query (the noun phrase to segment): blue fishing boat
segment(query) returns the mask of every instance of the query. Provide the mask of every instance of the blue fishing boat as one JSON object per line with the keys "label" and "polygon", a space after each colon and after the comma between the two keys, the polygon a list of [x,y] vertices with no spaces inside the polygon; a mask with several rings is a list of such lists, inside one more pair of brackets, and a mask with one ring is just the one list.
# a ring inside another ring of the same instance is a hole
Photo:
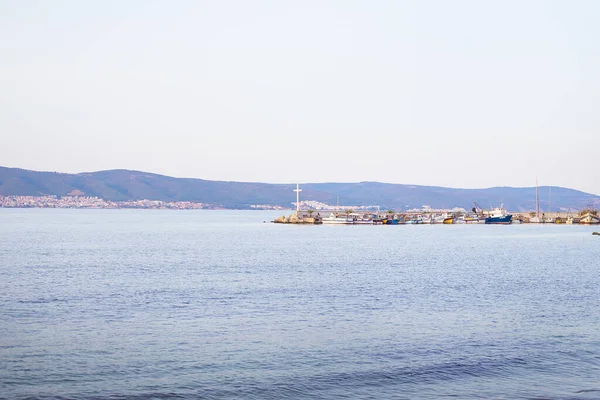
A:
{"label": "blue fishing boat", "polygon": [[485,219],[485,224],[511,224],[512,215],[507,213],[506,209],[501,204],[501,207],[493,208],[492,210]]}
{"label": "blue fishing boat", "polygon": [[392,215],[390,214],[389,214],[383,218],[383,224],[388,225],[398,225],[400,221],[400,220],[397,214]]}

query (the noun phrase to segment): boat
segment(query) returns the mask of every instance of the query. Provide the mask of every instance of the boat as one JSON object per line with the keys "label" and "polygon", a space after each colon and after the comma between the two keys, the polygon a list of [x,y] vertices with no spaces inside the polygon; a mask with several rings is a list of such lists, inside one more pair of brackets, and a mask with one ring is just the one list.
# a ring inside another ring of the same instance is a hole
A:
{"label": "boat", "polygon": [[433,219],[431,215],[429,213],[428,215],[422,216],[421,219],[420,224],[431,224],[433,223]]}
{"label": "boat", "polygon": [[582,216],[579,221],[579,224],[596,225],[600,224],[600,217],[590,212],[588,212]]}
{"label": "boat", "polygon": [[503,205],[499,207],[493,208],[492,210],[485,219],[485,224],[511,224],[512,214],[507,213]]}
{"label": "boat", "polygon": [[538,181],[536,176],[536,211],[535,216],[534,216],[529,219],[529,223],[544,223],[544,219],[540,215],[539,198],[538,185]]}
{"label": "boat", "polygon": [[381,225],[385,224],[384,219],[379,215],[378,215],[374,217],[372,222],[373,222],[374,225]]}
{"label": "boat", "polygon": [[329,216],[325,217],[322,218],[322,223],[325,224],[353,224],[354,220],[354,218],[353,217],[345,216],[340,216],[333,213],[332,212]]}
{"label": "boat", "polygon": [[459,217],[454,219],[453,223],[456,224],[477,224],[482,222],[478,216],[477,215],[467,214],[468,215],[463,215]]}
{"label": "boat", "polygon": [[386,219],[386,224],[389,225],[398,225],[403,220],[396,214],[392,215],[388,215]]}
{"label": "boat", "polygon": [[449,215],[446,213],[436,216],[433,217],[431,223],[434,224],[452,224],[453,220],[453,216]]}
{"label": "boat", "polygon": [[579,224],[580,222],[580,217],[568,216],[566,220],[566,224],[570,224],[568,225],[575,224]]}
{"label": "boat", "polygon": [[479,224],[484,222],[484,220],[483,220],[476,215],[468,215],[464,217],[464,220],[466,224]]}
{"label": "boat", "polygon": [[364,215],[358,214],[353,214],[355,213],[349,215],[354,218],[353,224],[368,225],[373,225],[374,223],[374,216],[365,214]]}
{"label": "boat", "polygon": [[[556,218],[551,216],[547,216],[549,217],[545,218],[544,223],[552,223],[552,224],[556,223]],[[549,191],[548,210],[549,215],[551,212],[551,198],[552,200],[551,193],[551,187],[549,187]]]}

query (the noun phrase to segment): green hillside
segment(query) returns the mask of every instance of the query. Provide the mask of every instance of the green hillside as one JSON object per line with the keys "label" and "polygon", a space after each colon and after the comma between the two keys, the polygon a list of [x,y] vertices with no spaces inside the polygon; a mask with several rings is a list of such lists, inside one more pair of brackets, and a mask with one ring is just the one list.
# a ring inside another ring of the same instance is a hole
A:
{"label": "green hillside", "polygon": [[[170,201],[192,201],[218,205],[227,208],[247,209],[254,204],[276,205],[290,207],[295,198],[293,184],[274,184],[250,182],[232,182],[185,178],[176,178],[139,171],[113,170],[74,174],[51,172],[42,172],[13,168],[0,167],[0,195],[21,195],[34,196],[49,195],[64,196],[76,194],[99,197],[108,200],[119,201],[144,199]],[[503,203],[511,211],[527,211],[535,209],[535,188],[494,187],[483,189],[464,189],[369,182],[354,183],[302,183],[302,199],[335,204],[339,196],[340,204],[353,206],[366,205],[378,205],[385,208],[401,209],[418,208],[425,204],[435,208],[472,207],[474,200],[485,209]],[[541,208],[547,211],[550,188],[552,197],[551,210],[576,210],[591,206],[596,207],[600,204],[600,196],[560,187],[539,187]]]}

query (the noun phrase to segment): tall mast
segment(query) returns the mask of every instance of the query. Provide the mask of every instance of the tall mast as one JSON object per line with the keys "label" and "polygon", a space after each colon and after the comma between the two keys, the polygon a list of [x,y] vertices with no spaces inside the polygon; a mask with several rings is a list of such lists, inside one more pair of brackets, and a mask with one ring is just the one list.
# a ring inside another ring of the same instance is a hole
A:
{"label": "tall mast", "polygon": [[538,179],[536,176],[536,209],[537,217],[539,218],[540,211],[539,208],[539,203],[538,186]]}

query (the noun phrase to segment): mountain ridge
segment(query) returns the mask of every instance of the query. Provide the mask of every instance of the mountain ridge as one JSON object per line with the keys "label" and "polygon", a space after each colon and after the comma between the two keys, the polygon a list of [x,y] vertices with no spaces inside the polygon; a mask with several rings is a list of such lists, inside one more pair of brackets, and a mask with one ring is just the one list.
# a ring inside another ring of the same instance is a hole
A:
{"label": "mountain ridge", "polygon": [[[145,171],[118,169],[76,173],[37,171],[0,166],[0,195],[42,196],[47,195],[59,196],[78,195],[96,197],[113,201],[143,200],[190,201],[218,205],[224,208],[247,209],[254,205],[264,205],[290,207],[295,199],[295,184],[231,181],[215,181],[196,178],[177,178]],[[339,196],[342,204],[350,206],[375,205],[396,209],[420,208],[423,204],[436,208],[472,207],[475,201],[485,209],[504,203],[507,209],[522,212],[535,210],[535,187],[521,187],[499,186],[480,189],[453,188],[368,181],[346,183],[342,182],[308,183],[302,184],[301,200],[311,200],[335,205]],[[600,196],[573,189],[555,186],[541,186],[539,190],[542,209],[563,210],[576,210],[600,205]],[[550,204],[550,191],[552,199]]]}

